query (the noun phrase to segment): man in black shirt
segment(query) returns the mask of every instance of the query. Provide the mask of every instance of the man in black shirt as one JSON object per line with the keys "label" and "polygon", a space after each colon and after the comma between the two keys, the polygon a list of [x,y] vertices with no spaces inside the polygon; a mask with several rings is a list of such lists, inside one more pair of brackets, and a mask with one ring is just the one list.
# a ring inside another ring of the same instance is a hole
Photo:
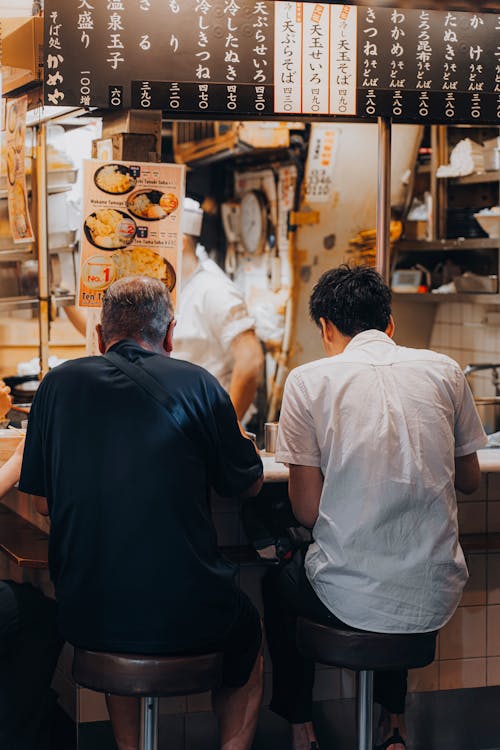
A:
{"label": "man in black shirt", "polygon": [[[49,559],[59,610],[59,624],[63,637],[78,647],[104,651],[165,654],[224,651],[224,686],[214,696],[214,707],[220,722],[222,748],[244,750],[251,745],[261,696],[260,620],[254,607],[235,584],[233,567],[220,553],[208,506],[211,487],[221,496],[254,496],[262,485],[262,464],[250,440],[242,436],[229,397],[210,374],[195,365],[170,358],[174,320],[169,294],[161,282],[143,276],[116,281],[106,292],[98,334],[102,357],[89,357],[65,363],[44,377],[31,410],[19,488],[44,499],[37,505],[51,517]],[[112,697],[107,701],[119,750],[128,750],[137,747],[138,708],[130,713],[130,699]]]}

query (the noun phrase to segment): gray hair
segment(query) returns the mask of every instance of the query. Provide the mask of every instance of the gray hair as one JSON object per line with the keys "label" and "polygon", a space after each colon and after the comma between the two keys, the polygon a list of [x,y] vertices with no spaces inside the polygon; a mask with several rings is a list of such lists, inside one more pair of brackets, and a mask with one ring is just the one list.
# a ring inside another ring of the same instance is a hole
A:
{"label": "gray hair", "polygon": [[101,316],[102,336],[106,344],[114,340],[128,338],[154,345],[161,343],[165,338],[168,328],[174,316],[174,312],[170,295],[164,283],[156,279],[145,276],[135,276],[120,279],[114,282],[106,291],[104,296]]}

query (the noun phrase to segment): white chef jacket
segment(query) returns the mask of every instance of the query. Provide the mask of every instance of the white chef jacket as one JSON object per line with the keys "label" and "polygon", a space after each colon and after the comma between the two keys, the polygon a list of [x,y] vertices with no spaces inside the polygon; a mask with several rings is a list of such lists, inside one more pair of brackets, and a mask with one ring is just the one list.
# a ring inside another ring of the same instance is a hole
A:
{"label": "white chef jacket", "polygon": [[276,461],[321,468],[324,478],[318,518],[313,530],[314,541],[306,557],[306,573],[319,599],[342,621],[360,629],[391,633],[429,632],[445,625],[458,605],[468,574],[458,535],[456,497],[454,487],[454,458],[471,454],[487,443],[467,382],[456,362],[436,352],[399,347],[384,333],[371,329],[355,336],[340,355],[315,361],[293,370],[286,383],[277,439]]}
{"label": "white chef jacket", "polygon": [[231,344],[237,336],[244,332],[255,328],[255,322],[248,312],[242,294],[231,281],[213,261],[208,260],[200,264],[197,269],[182,285],[177,307],[172,356],[200,365],[214,375],[225,389],[229,389],[234,362],[230,349]]}

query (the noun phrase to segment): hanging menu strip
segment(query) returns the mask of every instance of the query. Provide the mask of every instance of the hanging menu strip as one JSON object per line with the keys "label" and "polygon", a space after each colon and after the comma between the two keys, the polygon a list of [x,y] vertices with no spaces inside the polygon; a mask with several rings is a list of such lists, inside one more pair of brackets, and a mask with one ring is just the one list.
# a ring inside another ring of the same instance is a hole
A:
{"label": "hanging menu strip", "polygon": [[257,0],[45,0],[45,100],[47,104],[107,108],[162,109],[171,118],[188,116],[282,118],[286,116],[373,118],[382,115],[403,122],[500,122],[500,14],[397,9],[324,3]]}

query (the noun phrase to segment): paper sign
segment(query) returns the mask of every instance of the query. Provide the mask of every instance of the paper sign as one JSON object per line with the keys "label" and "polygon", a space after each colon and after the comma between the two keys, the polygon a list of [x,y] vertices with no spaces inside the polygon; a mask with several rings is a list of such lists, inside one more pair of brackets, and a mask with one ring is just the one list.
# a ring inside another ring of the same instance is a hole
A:
{"label": "paper sign", "polygon": [[335,162],[335,157],[338,146],[339,132],[333,125],[322,123],[312,125],[306,169],[305,182],[306,193],[305,197],[307,202],[330,202],[333,195],[333,174]]}
{"label": "paper sign", "polygon": [[185,167],[181,165],[131,162],[89,160],[84,163],[84,217],[80,273],[79,304],[85,307],[100,307],[105,290],[117,279],[125,276],[144,275],[160,279],[166,284],[172,294],[174,305],[177,283],[177,270],[180,266],[182,205],[185,191]]}
{"label": "paper sign", "polygon": [[28,198],[25,174],[25,138],[27,103],[27,95],[19,98],[8,100],[6,108],[6,143],[7,165],[8,209],[10,228],[14,243],[30,243],[35,240],[28,209]]}

